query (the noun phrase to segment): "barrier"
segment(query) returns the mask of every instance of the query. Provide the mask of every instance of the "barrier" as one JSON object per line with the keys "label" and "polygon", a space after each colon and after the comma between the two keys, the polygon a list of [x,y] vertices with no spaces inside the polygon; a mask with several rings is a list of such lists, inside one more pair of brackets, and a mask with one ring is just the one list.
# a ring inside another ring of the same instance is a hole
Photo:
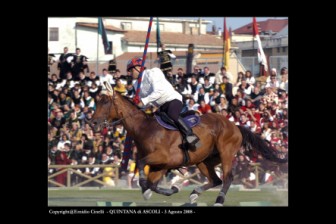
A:
{"label": "barrier", "polygon": [[[109,177],[113,178],[116,187],[118,185],[119,175],[119,166],[114,164],[110,164],[104,165],[92,164],[94,165],[50,165],[49,164],[48,169],[54,169],[52,168],[58,169],[58,171],[48,176],[48,183],[54,184],[55,185],[59,187],[79,187],[90,182],[94,182],[104,185],[102,186],[107,186],[107,183],[106,183],[102,181],[98,178]],[[105,170],[101,173],[95,176],[90,176],[81,172],[75,169],[79,169],[80,168],[112,168],[111,172]],[[67,175],[66,181],[66,185],[59,183],[52,179],[53,178],[64,173],[68,174]],[[71,175],[72,175],[75,174],[84,178],[84,180],[72,186],[71,185]]]}

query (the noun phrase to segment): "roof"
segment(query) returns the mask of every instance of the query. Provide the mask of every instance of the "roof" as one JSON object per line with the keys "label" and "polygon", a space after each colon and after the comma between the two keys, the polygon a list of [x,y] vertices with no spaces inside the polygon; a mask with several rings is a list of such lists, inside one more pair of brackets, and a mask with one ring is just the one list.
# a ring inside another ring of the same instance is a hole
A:
{"label": "roof", "polygon": [[[178,23],[182,22],[186,22],[197,23],[199,22],[199,18],[196,19],[188,18],[179,17],[181,18],[168,17],[159,17],[159,21],[162,22],[178,22]],[[133,21],[135,20],[142,21],[149,21],[150,17],[105,17],[103,18],[113,19],[117,19]],[[206,17],[203,17],[202,20],[202,24],[209,24],[213,22],[210,20],[206,20]],[[156,20],[155,16],[153,19],[153,22],[157,21]]]}
{"label": "roof", "polygon": [[[134,57],[141,57],[143,56],[143,52],[126,52],[120,55],[115,59],[118,61],[125,60],[129,60]],[[187,51],[173,51],[173,54],[178,57],[188,56],[187,55]],[[151,59],[151,57],[153,57],[152,59],[157,59],[157,52],[147,52],[147,59]]]}
{"label": "roof", "polygon": [[274,37],[276,38],[279,37],[283,37],[288,36],[288,25],[286,25],[283,29],[278,32]]}
{"label": "roof", "polygon": [[[178,44],[187,45],[191,43],[195,44],[196,45],[219,46],[223,46],[223,39],[217,37],[213,35],[204,34],[200,35],[195,35],[187,34],[172,32],[160,32],[160,37],[162,42],[166,44]],[[136,31],[130,30],[125,33],[125,35],[123,39],[129,42],[139,43],[145,43],[147,31]],[[155,43],[156,45],[156,31],[152,31],[151,34],[150,43]]]}
{"label": "roof", "polygon": [[[257,22],[259,24],[260,30],[258,31],[263,32],[267,32],[270,30],[272,30],[272,32],[276,32],[276,33],[283,29],[284,27],[288,25],[288,19],[269,19],[265,21],[261,21]],[[253,29],[252,22],[248,24],[234,30],[233,32],[236,34],[253,34]]]}
{"label": "roof", "polygon": [[[98,29],[98,23],[90,23],[78,22],[77,21],[76,26],[80,26],[85,27],[94,28]],[[124,30],[114,26],[110,25],[104,25],[105,30],[117,32],[127,32],[125,31]]]}

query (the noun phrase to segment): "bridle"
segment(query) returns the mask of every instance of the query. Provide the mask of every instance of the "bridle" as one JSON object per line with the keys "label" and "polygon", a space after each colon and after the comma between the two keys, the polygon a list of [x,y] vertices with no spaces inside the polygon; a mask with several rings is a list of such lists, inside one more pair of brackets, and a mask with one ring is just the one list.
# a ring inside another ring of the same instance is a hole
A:
{"label": "bridle", "polygon": [[115,121],[110,122],[106,119],[98,124],[101,128],[104,127],[108,127],[108,128],[130,117],[135,115],[135,114],[139,112],[137,109],[135,113],[131,113],[128,115],[124,117],[123,116],[118,110],[117,105],[115,102],[116,96],[116,94],[110,95],[112,94],[106,93],[102,93],[105,95],[109,97],[111,97],[111,105],[109,107],[106,117],[111,113],[111,107],[113,107],[116,111],[116,112],[121,118]]}

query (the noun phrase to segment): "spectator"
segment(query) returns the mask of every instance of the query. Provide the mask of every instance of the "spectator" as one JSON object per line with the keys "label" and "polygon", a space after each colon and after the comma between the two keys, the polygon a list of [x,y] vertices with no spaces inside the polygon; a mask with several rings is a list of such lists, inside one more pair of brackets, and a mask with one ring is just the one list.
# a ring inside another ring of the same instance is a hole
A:
{"label": "spectator", "polygon": [[79,87],[83,87],[87,85],[88,79],[85,75],[84,72],[80,71],[82,72],[79,72],[79,80],[75,82],[77,83],[81,86]]}
{"label": "spectator", "polygon": [[200,75],[199,80],[200,83],[203,84],[205,83],[205,78],[208,78],[210,83],[213,84],[215,83],[215,74],[211,72],[210,71],[209,67],[204,67],[204,71],[203,74]]}
{"label": "spectator", "polygon": [[247,83],[246,77],[245,79],[244,77],[241,81],[241,85],[239,85],[239,89],[244,91],[243,92],[243,93],[249,96],[251,93],[251,85]]}
{"label": "spectator", "polygon": [[103,68],[105,69],[102,70],[103,74],[99,76],[99,80],[102,87],[102,89],[106,90],[104,89],[106,89],[105,85],[104,84],[103,86],[104,82],[108,82],[110,84],[114,86],[115,84],[115,82],[112,75],[108,73],[107,69]]}
{"label": "spectator", "polygon": [[68,52],[68,47],[64,47],[64,52],[60,55],[58,65],[57,67],[60,72],[59,75],[59,77],[63,80],[67,78],[67,73],[70,72],[71,72],[71,65],[68,61],[67,59],[73,54],[69,53]]}
{"label": "spectator", "polygon": [[239,124],[240,126],[244,126],[246,128],[250,129],[250,125],[251,125],[249,120],[245,113],[242,113],[240,117],[240,121]]}
{"label": "spectator", "polygon": [[188,78],[184,73],[183,69],[182,68],[178,68],[177,73],[177,79],[182,79],[181,82],[181,83],[186,84],[188,83]]}
{"label": "spectator", "polygon": [[211,84],[209,79],[207,76],[205,79],[204,77],[204,82],[203,86],[205,93],[210,93],[210,90],[214,90],[214,88],[213,84]]}
{"label": "spectator", "polygon": [[79,129],[79,124],[77,122],[73,122],[75,123],[72,123],[72,128],[69,133],[71,141],[73,142],[77,142],[81,140],[82,132],[82,131],[83,130]]}
{"label": "spectator", "polygon": [[228,72],[227,71],[225,67],[221,67],[220,71],[217,73],[216,74],[215,79],[215,83],[217,84],[221,84],[223,81],[223,77],[226,76],[228,77],[228,81],[231,82],[232,82],[232,74],[231,74]]}
{"label": "spectator", "polygon": [[223,78],[223,82],[224,83],[220,84],[220,89],[221,93],[224,93],[227,100],[230,101],[233,97],[232,88],[232,84],[228,82],[228,77],[224,76]]}
{"label": "spectator", "polygon": [[177,84],[176,75],[173,75],[172,71],[167,71],[165,75],[165,77],[171,85],[175,88]]}
{"label": "spectator", "polygon": [[236,87],[240,87],[238,86],[241,85],[241,82],[244,77],[245,79],[245,74],[244,73],[240,71],[239,73],[238,71],[237,78],[236,82],[234,86]]}
{"label": "spectator", "polygon": [[259,107],[261,100],[263,96],[263,93],[261,92],[259,87],[257,86],[255,86],[253,91],[250,95],[251,102],[257,107]]}
{"label": "spectator", "polygon": [[76,53],[73,57],[73,60],[71,61],[72,67],[72,74],[74,78],[75,81],[78,81],[79,79],[79,73],[84,71],[85,68],[89,68],[87,66],[87,57],[83,55],[81,55],[81,51],[80,48],[76,48]]}
{"label": "spectator", "polygon": [[278,97],[276,93],[274,93],[273,88],[269,87],[267,87],[266,90],[266,92],[263,97],[263,103],[267,104],[267,102],[269,102],[274,103],[272,102],[278,103]]}
{"label": "spectator", "polygon": [[95,82],[93,82],[89,90],[89,92],[90,96],[94,99],[96,99],[96,97],[100,92],[100,90]]}
{"label": "spectator", "polygon": [[197,111],[198,107],[199,109],[199,104],[194,102],[196,101],[192,98],[190,98],[187,102],[186,106],[187,110],[192,110]]}
{"label": "spectator", "polygon": [[87,79],[87,84],[90,88],[94,82],[95,83],[97,87],[101,85],[99,77],[97,76],[95,72],[92,71]]}
{"label": "spectator", "polygon": [[67,72],[69,73],[66,73],[66,79],[64,84],[63,87],[66,87],[72,89],[75,85],[75,84],[72,73],[71,72]]}
{"label": "spectator", "polygon": [[62,134],[61,139],[58,143],[57,146],[57,150],[62,151],[64,151],[64,146],[66,143],[71,144],[71,141],[70,141],[68,136],[66,134]]}
{"label": "spectator", "polygon": [[200,105],[198,109],[202,114],[211,113],[212,113],[212,111],[210,105],[206,104],[204,100],[201,100],[200,103]]}
{"label": "spectator", "polygon": [[194,96],[196,96],[198,93],[200,88],[202,88],[202,84],[198,83],[197,79],[195,75],[192,75],[191,77],[191,81],[190,85],[192,90],[191,94]]}
{"label": "spectator", "polygon": [[228,105],[229,106],[227,101],[224,95],[222,94],[220,97],[220,103],[216,105],[216,112],[219,112],[223,110],[224,109],[228,109]]}
{"label": "spectator", "polygon": [[[188,75],[188,82],[192,83],[191,82],[191,79],[193,75],[198,83],[200,76],[202,72],[202,70],[199,66],[195,65],[193,69],[193,73],[189,74]],[[189,79],[190,77],[190,81]]]}
{"label": "spectator", "polygon": [[116,81],[116,86],[114,88],[115,91],[120,93],[122,95],[126,95],[127,91],[123,83],[122,83],[120,78],[117,78]]}
{"label": "spectator", "polygon": [[48,79],[50,85],[51,83],[55,88],[59,90],[60,88],[61,90],[61,86],[62,80],[60,79],[58,79],[57,75],[54,73],[52,74],[50,79]]}
{"label": "spectator", "polygon": [[88,108],[93,110],[94,112],[96,109],[96,105],[94,100],[90,95],[89,91],[84,91],[83,93],[83,97],[84,105],[88,107]]}
{"label": "spectator", "polygon": [[130,97],[128,98],[133,98],[135,95],[135,90],[133,85],[132,82],[128,82],[130,83],[127,83],[127,89],[126,87],[127,91],[126,96]]}
{"label": "spectator", "polygon": [[284,92],[288,93],[288,74],[286,69],[282,69],[281,72],[281,80],[279,86],[279,90],[286,91]]}
{"label": "spectator", "polygon": [[[72,163],[72,160],[68,158],[66,152],[64,151],[60,151],[62,152],[58,153],[55,159],[55,164],[58,165],[68,165]],[[66,182],[67,172],[63,172],[55,177],[56,182],[57,182],[63,185],[66,185]],[[57,171],[63,170],[65,168],[58,168]]]}
{"label": "spectator", "polygon": [[268,87],[272,88],[274,92],[277,92],[277,90],[279,87],[280,86],[278,81],[275,75],[271,75],[270,80],[271,81],[267,82],[265,88],[269,88]]}
{"label": "spectator", "polygon": [[176,57],[172,52],[171,50],[166,50],[166,45],[163,43],[160,44],[161,50],[161,51],[157,53],[159,61],[160,61],[160,67],[161,71],[162,71],[166,77],[169,71],[173,71],[172,70],[173,65],[172,67],[171,59],[175,59]]}
{"label": "spectator", "polygon": [[196,98],[194,98],[197,103],[201,104],[201,101],[205,101],[206,104],[210,103],[209,102],[209,94],[207,93],[205,93],[204,89],[202,86],[199,90],[199,93],[194,97]]}
{"label": "spectator", "polygon": [[246,82],[250,85],[253,86],[255,82],[255,79],[252,75],[251,71],[249,70],[248,69],[245,73]]}

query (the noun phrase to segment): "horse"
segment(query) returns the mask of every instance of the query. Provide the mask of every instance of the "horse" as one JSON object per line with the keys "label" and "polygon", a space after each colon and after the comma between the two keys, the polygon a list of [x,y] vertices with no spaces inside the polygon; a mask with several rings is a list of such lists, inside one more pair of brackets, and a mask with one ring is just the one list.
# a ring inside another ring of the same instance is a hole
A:
{"label": "horse", "polygon": [[[202,174],[207,177],[209,183],[196,187],[190,194],[190,203],[195,203],[200,194],[209,189],[223,184],[215,202],[214,206],[223,206],[227,192],[233,179],[232,168],[234,158],[238,151],[241,147],[259,152],[265,158],[272,161],[284,163],[288,160],[278,158],[276,152],[267,145],[265,141],[244,127],[237,126],[222,115],[214,113],[208,113],[200,116],[201,121],[200,124],[192,128],[194,133],[200,138],[201,145],[195,150],[188,150],[189,161],[184,165],[184,154],[181,146],[183,139],[179,131],[174,131],[168,130],[159,125],[155,119],[136,106],[130,99],[113,90],[109,84],[106,84],[106,91],[98,97],[96,105],[96,110],[92,118],[92,122],[95,129],[101,127],[101,125],[118,119],[124,126],[128,133],[133,139],[138,149],[138,165],[140,177],[139,181],[142,191],[143,196],[147,201],[151,196],[153,191],[157,193],[169,196],[180,191],[179,186],[173,186],[169,189],[162,188],[157,186],[161,178],[171,169],[175,169],[184,166],[196,165]],[[223,181],[218,177],[215,171],[215,166],[221,163],[223,173]],[[150,165],[150,170],[146,178],[143,170],[145,165]]]}

